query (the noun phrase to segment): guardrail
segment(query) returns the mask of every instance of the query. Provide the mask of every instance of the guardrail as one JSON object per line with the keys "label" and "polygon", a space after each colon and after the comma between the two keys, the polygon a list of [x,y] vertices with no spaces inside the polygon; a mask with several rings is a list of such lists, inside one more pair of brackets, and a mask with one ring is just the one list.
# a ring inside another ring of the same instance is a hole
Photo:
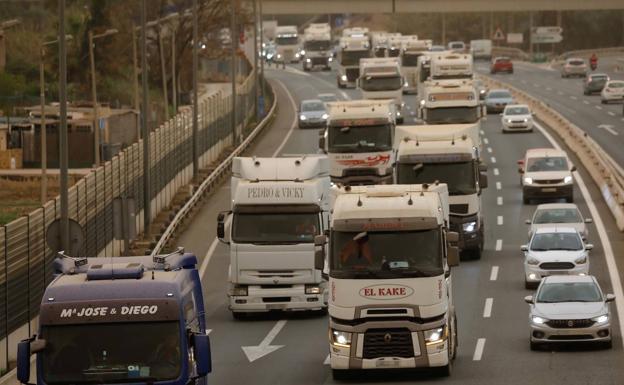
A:
{"label": "guardrail", "polygon": [[[206,178],[200,185],[192,196],[178,211],[161,236],[151,253],[151,257],[157,255],[163,252],[169,243],[174,237],[176,232],[186,219],[190,218],[192,212],[201,201],[205,195],[211,191],[213,187],[219,184],[223,176],[229,174],[231,165],[233,158],[241,154],[272,119],[277,107],[276,97],[274,97],[272,105],[268,113],[263,119],[251,132],[242,143],[231,152],[224,161],[219,164]],[[275,95],[274,91],[272,90],[273,95]]]}
{"label": "guardrail", "polygon": [[565,52],[557,56],[553,61],[563,61],[568,58],[575,57],[585,58],[589,57],[594,53],[599,56],[604,56],[619,55],[624,54],[624,47],[609,47],[605,48],[598,48],[592,49],[576,50]]}
{"label": "guardrail", "polygon": [[621,167],[583,130],[568,120],[559,113],[542,101],[504,82],[482,75],[485,83],[496,88],[508,88],[516,101],[528,105],[540,120],[552,129],[560,138],[575,154],[591,176],[598,187],[602,196],[613,215],[620,231],[624,231],[624,174]]}

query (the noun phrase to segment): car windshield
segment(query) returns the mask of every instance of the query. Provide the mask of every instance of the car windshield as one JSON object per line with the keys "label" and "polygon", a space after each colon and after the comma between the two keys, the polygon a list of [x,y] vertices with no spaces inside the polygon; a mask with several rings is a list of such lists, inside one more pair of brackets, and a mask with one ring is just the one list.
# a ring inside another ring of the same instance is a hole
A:
{"label": "car windshield", "polygon": [[360,58],[366,58],[370,57],[370,52],[367,50],[358,50],[348,51],[342,50],[340,57],[340,64],[344,66],[355,66],[359,65]]}
{"label": "car windshield", "polygon": [[330,262],[332,276],[344,278],[387,278],[410,277],[435,276],[443,273],[442,245],[439,229],[418,231],[384,232],[363,232],[333,231],[330,243],[331,247]]}
{"label": "car windshield", "polygon": [[545,209],[537,210],[534,217],[533,223],[537,224],[554,223],[579,223],[583,222],[582,218],[579,212],[576,208],[560,208],[556,209]]}
{"label": "car windshield", "polygon": [[427,109],[426,120],[426,124],[453,124],[474,123],[479,120],[479,111],[478,107],[445,107],[441,108],[435,108]]}
{"label": "car windshield", "polygon": [[530,113],[528,108],[526,107],[507,107],[505,110],[504,114],[507,115],[527,115]]}
{"label": "car windshield", "polygon": [[554,250],[573,251],[582,250],[583,246],[580,238],[577,233],[536,233],[533,237],[530,249],[533,251],[545,251]]}
{"label": "car windshield", "polygon": [[401,52],[401,49],[399,48],[390,48],[387,50],[388,56],[389,57],[399,57]]}
{"label": "car windshield", "polygon": [[304,44],[304,49],[307,51],[325,51],[329,50],[331,46],[331,42],[328,40],[325,41],[321,40],[318,40],[314,41],[306,41]]}
{"label": "car windshield", "polygon": [[363,76],[360,83],[360,87],[365,91],[388,91],[401,89],[403,85],[401,77],[397,75],[398,76]]}
{"label": "car windshield", "polygon": [[126,383],[136,382],[153,383],[158,381],[173,380],[180,376],[182,359],[187,355],[182,353],[179,323],[166,321],[168,322],[149,322],[93,324],[42,326],[41,336],[46,342],[46,346],[41,355],[42,375],[46,384],[83,384],[92,383],[96,384],[121,382]]}
{"label": "car windshield", "polygon": [[571,65],[578,66],[583,65],[585,64],[583,60],[575,59],[577,60],[571,60],[567,62]]}
{"label": "car windshield", "polygon": [[319,234],[319,218],[317,213],[269,213],[265,212],[251,213],[235,213],[232,222],[232,240],[237,243],[270,244],[287,244],[310,243],[314,242],[314,236]]}
{"label": "car windshield", "polygon": [[328,148],[330,153],[360,153],[371,152],[388,151],[392,149],[392,134],[390,125],[373,125],[369,126],[361,126],[333,127],[329,128]]}
{"label": "car windshield", "polygon": [[421,53],[409,53],[405,52],[402,57],[402,66],[405,67],[416,67],[418,64],[418,58],[423,54]]}
{"label": "car windshield", "polygon": [[475,194],[477,193],[474,163],[469,161],[467,162],[439,163],[399,163],[397,170],[397,180],[399,184],[413,184],[432,183],[436,181],[443,183],[447,183],[448,187],[449,195],[462,195]]}
{"label": "car windshield", "polygon": [[506,64],[510,63],[510,59],[506,58],[498,58],[500,59],[496,59],[495,63],[498,64]]}
{"label": "car windshield", "polygon": [[302,111],[325,111],[325,105],[324,103],[319,101],[320,102],[310,102],[302,103],[301,110]]}
{"label": "car windshield", "polygon": [[276,39],[276,44],[278,45],[282,45],[286,46],[291,45],[297,45],[298,43],[298,37],[296,36],[278,36]]}
{"label": "car windshield", "polygon": [[563,282],[559,283],[545,283],[540,289],[536,299],[536,303],[548,303],[571,302],[602,302],[603,298],[602,294],[598,286],[592,282]]}
{"label": "car windshield", "polygon": [[567,159],[564,157],[534,157],[528,159],[526,168],[528,172],[534,172],[557,171],[567,171],[568,169]]}
{"label": "car windshield", "polygon": [[590,77],[590,80],[591,82],[604,83],[607,81],[608,77],[604,75],[594,75]]}
{"label": "car windshield", "polygon": [[624,86],[624,82],[610,82],[607,87],[610,88],[623,88]]}
{"label": "car windshield", "polygon": [[488,99],[511,99],[512,97],[510,93],[506,91],[492,91],[494,92],[490,92],[487,96]]}
{"label": "car windshield", "polygon": [[450,43],[449,45],[450,49],[464,49],[464,43]]}

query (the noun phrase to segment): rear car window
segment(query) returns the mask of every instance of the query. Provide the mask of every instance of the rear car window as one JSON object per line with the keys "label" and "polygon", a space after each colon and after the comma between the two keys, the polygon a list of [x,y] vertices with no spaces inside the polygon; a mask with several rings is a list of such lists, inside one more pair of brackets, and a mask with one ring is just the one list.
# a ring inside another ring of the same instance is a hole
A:
{"label": "rear car window", "polygon": [[571,65],[583,65],[585,64],[583,60],[570,60],[568,63]]}

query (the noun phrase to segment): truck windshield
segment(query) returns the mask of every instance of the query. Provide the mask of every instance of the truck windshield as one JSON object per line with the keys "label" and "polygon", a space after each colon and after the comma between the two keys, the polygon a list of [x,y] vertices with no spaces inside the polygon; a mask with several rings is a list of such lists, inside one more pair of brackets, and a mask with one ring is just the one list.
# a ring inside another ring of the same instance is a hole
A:
{"label": "truck windshield", "polygon": [[427,124],[452,124],[475,123],[479,120],[479,111],[478,107],[444,107],[442,108],[431,108],[427,109],[426,120]]}
{"label": "truck windshield", "polygon": [[340,64],[344,66],[358,66],[361,58],[367,58],[371,55],[368,50],[358,50],[350,51],[342,50],[341,55]]}
{"label": "truck windshield", "polygon": [[476,194],[477,191],[476,186],[474,163],[470,161],[468,162],[436,163],[399,163],[397,173],[397,180],[399,184],[411,184],[432,183],[436,181],[448,184],[449,195],[463,195]]}
{"label": "truck windshield", "polygon": [[430,63],[431,62],[427,61],[425,62],[421,62],[420,67],[420,82],[423,82],[427,80],[430,76]]}
{"label": "truck windshield", "polygon": [[314,236],[319,234],[319,218],[317,213],[235,213],[232,224],[232,240],[237,243],[270,244],[285,244],[312,243],[314,240]]}
{"label": "truck windshield", "polygon": [[388,57],[398,57],[400,56],[401,50],[400,48],[391,48],[389,49],[388,50]]}
{"label": "truck windshield", "polygon": [[48,384],[124,383],[168,381],[178,378],[181,373],[181,360],[188,354],[182,351],[180,344],[180,332],[178,322],[145,322],[43,326],[42,336],[46,341],[46,347],[42,353],[43,380]]}
{"label": "truck windshield", "polygon": [[423,54],[421,53],[412,53],[404,52],[402,58],[402,66],[405,67],[416,67],[418,64],[418,58]]}
{"label": "truck windshield", "polygon": [[298,37],[296,36],[278,36],[276,39],[276,44],[285,46],[292,45],[297,45],[298,43]]}
{"label": "truck windshield", "polygon": [[397,75],[398,76],[363,76],[360,85],[363,91],[391,91],[401,89],[403,85],[401,77]]}
{"label": "truck windshield", "polygon": [[330,153],[358,153],[387,151],[392,150],[391,125],[372,125],[370,126],[329,127],[329,138],[328,149]]}
{"label": "truck windshield", "polygon": [[331,270],[330,274],[334,277],[341,278],[379,278],[422,277],[435,276],[443,273],[443,265],[440,233],[439,229],[418,231],[384,232],[361,232],[333,231],[331,237]]}
{"label": "truck windshield", "polygon": [[330,41],[314,40],[312,41],[306,41],[304,44],[304,49],[307,51],[325,51],[329,50],[331,45]]}

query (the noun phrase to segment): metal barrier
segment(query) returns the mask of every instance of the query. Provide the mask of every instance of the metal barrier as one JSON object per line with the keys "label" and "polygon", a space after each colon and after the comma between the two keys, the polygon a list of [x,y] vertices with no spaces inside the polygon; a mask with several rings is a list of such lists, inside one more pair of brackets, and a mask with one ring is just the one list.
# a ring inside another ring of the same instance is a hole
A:
{"label": "metal barrier", "polygon": [[[14,358],[14,347],[19,340],[28,336],[38,328],[36,320],[43,292],[53,277],[51,265],[56,254],[45,245],[45,232],[48,225],[60,216],[60,202],[58,197],[26,216],[17,219],[0,228],[0,374],[8,368],[8,362]],[[69,189],[69,217],[80,223],[84,229],[85,243],[81,254],[88,256],[112,256],[121,255],[125,241],[115,237],[113,226],[113,201],[117,198],[131,198],[134,202],[133,223],[136,234],[143,232],[143,186],[142,141],[139,141],[84,177]],[[186,109],[150,133],[151,214],[152,218],[169,205],[178,189],[188,184],[192,178],[192,108]],[[198,134],[199,164],[202,169],[217,160],[223,151],[235,142],[231,130],[231,96],[222,90],[210,95],[202,95],[199,106],[199,129]],[[238,86],[238,122],[244,127],[254,118],[255,88],[253,69],[242,84]]]}
{"label": "metal barrier", "polygon": [[591,176],[598,187],[606,203],[613,215],[620,231],[624,231],[624,173],[622,169],[587,133],[564,117],[545,103],[514,87],[507,83],[482,75],[485,83],[496,88],[508,88],[516,101],[528,105],[541,121],[551,128],[575,154]]}

